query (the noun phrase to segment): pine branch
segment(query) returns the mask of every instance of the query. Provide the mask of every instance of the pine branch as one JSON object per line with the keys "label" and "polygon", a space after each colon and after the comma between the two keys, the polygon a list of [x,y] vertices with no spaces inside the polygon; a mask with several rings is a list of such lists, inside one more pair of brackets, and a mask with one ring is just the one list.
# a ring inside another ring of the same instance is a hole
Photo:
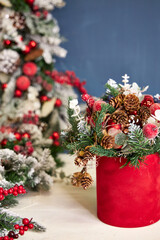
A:
{"label": "pine branch", "polygon": [[119,90],[118,89],[111,86],[107,83],[106,82],[105,87],[109,90],[109,94],[107,95],[111,95],[115,97],[119,94]]}
{"label": "pine branch", "polygon": [[115,157],[117,154],[116,150],[112,149],[110,149],[108,150],[103,148],[102,146],[98,145],[90,148],[90,152],[91,152],[96,155],[98,156],[102,156],[100,157],[104,156],[111,157]]}
{"label": "pine branch", "polygon": [[12,4],[12,8],[16,11],[23,12],[29,12],[30,10],[30,8],[28,4],[23,0],[10,0],[11,4]]}

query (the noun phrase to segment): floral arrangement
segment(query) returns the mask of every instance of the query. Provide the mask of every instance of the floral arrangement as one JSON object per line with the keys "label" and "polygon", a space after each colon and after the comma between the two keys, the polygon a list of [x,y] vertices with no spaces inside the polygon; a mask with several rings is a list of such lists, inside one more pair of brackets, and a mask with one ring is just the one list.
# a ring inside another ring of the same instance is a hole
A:
{"label": "floral arrangement", "polygon": [[142,89],[135,82],[129,85],[129,77],[126,73],[123,77],[123,84],[117,84],[115,80],[110,79],[106,84],[107,89],[105,95],[100,99],[95,98],[87,94],[82,94],[82,99],[86,102],[87,106],[84,116],[80,114],[80,108],[76,99],[69,101],[68,112],[70,124],[69,129],[62,132],[66,148],[72,153],[78,154],[75,160],[75,164],[83,168],[81,172],[74,173],[72,177],[72,184],[75,186],[82,186],[85,190],[91,185],[93,180],[89,173],[87,173],[87,168],[91,162],[96,161],[98,156],[119,157],[126,157],[126,162],[123,167],[128,164],[135,167],[139,167],[141,162],[144,160],[146,155],[156,153],[156,152],[160,153],[160,137],[159,133],[160,109],[160,95],[158,94],[154,96],[143,94],[148,88],[148,86]]}

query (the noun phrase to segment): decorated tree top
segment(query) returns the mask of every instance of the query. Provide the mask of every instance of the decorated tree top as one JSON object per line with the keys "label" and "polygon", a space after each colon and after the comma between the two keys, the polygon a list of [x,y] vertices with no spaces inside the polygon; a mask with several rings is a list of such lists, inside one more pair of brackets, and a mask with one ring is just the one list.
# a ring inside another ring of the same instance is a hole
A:
{"label": "decorated tree top", "polygon": [[139,167],[141,162],[144,160],[146,155],[160,152],[160,137],[159,133],[160,107],[160,98],[159,94],[153,96],[143,94],[148,88],[148,86],[142,89],[135,83],[129,84],[129,77],[126,73],[123,77],[122,84],[118,84],[110,78],[106,84],[106,92],[102,99],[95,98],[83,93],[82,98],[86,103],[87,107],[85,115],[81,115],[77,100],[72,100],[69,102],[68,111],[70,122],[70,129],[63,132],[66,147],[72,152],[77,152],[77,157],[75,160],[75,164],[83,167],[82,172],[76,173],[73,176],[72,181],[73,185],[82,186],[85,190],[92,182],[92,178],[87,172],[87,167],[90,161],[93,161],[98,156],[119,157],[123,156],[127,159],[125,165],[129,164],[135,167]]}

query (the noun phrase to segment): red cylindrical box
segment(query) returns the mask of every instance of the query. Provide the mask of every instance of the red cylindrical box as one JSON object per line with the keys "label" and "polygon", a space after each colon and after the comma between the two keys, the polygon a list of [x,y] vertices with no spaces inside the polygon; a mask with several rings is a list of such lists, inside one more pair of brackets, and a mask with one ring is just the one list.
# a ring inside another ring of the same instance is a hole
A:
{"label": "red cylindrical box", "polygon": [[99,219],[105,223],[113,226],[129,228],[136,227],[141,227],[146,226],[152,224],[156,222],[160,219],[160,158],[158,153],[145,156],[145,161],[140,164],[140,168],[131,167],[128,165],[123,168],[119,168],[126,162],[126,159],[117,157],[118,158],[103,157],[97,158],[98,163],[97,166],[97,212]]}

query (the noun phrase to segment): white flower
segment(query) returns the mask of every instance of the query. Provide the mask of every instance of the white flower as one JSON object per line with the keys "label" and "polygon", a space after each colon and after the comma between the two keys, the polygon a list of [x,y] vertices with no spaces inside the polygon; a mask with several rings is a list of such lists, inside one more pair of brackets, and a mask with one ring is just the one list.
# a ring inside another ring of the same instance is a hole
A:
{"label": "white flower", "polygon": [[74,109],[78,104],[78,100],[76,99],[74,99],[69,102],[69,107],[70,109]]}
{"label": "white flower", "polygon": [[107,84],[114,88],[117,88],[118,86],[115,80],[111,79],[110,78],[107,82]]}
{"label": "white flower", "polygon": [[47,50],[44,50],[43,55],[42,55],[44,59],[47,64],[51,64],[53,61],[51,53]]}

